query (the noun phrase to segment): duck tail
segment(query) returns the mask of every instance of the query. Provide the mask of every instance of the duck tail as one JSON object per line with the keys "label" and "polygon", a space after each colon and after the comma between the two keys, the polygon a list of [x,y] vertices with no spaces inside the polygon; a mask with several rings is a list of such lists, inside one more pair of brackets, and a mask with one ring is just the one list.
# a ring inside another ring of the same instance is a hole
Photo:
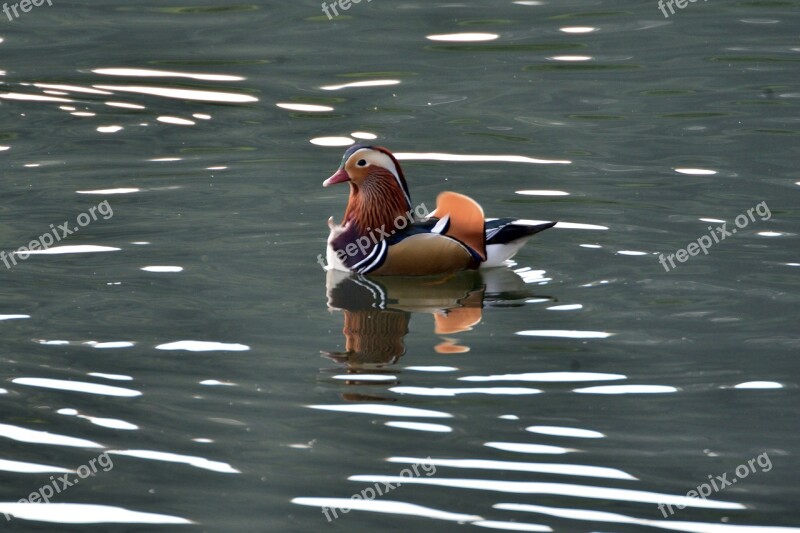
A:
{"label": "duck tail", "polygon": [[462,194],[447,191],[441,193],[437,198],[437,206],[435,212],[435,216],[445,223],[442,234],[456,239],[471,249],[480,257],[481,261],[485,261],[487,256],[484,215],[483,210],[477,202]]}

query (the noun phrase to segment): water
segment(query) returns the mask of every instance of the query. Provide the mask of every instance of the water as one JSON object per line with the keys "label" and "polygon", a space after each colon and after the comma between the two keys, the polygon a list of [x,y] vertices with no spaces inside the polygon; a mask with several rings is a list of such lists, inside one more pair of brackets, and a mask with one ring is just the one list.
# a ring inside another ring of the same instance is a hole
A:
{"label": "water", "polygon": [[[54,1],[9,20],[0,14],[0,110],[3,184],[0,248],[19,263],[3,269],[2,354],[0,354],[0,524],[9,529],[140,530],[155,527],[218,531],[407,530],[413,527],[446,531],[484,526],[514,531],[728,531],[731,526],[798,528],[797,352],[798,352],[797,2],[690,3],[665,19],[656,2],[387,2],[354,3],[345,18],[329,22],[317,2],[153,5],[110,2],[82,6]],[[437,193],[448,188],[478,198],[488,215],[562,221],[527,245],[510,270],[427,281],[342,279],[319,269],[330,215],[341,216],[346,200],[345,187],[321,189],[345,148],[331,145],[375,135],[376,142],[400,154],[414,201],[432,207]],[[739,231],[668,271],[658,261],[765,202]],[[48,251],[22,259],[9,253],[65,223],[80,228]],[[381,491],[328,523],[320,508]],[[710,480],[740,478],[705,499],[684,497]],[[54,486],[51,504],[15,504],[41,487]],[[478,33],[459,42],[446,34]]]}

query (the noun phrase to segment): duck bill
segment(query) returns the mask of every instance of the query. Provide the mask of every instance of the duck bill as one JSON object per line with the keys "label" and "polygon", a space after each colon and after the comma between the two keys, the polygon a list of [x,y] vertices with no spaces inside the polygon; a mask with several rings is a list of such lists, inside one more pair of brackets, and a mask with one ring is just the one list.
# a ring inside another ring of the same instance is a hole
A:
{"label": "duck bill", "polygon": [[335,184],[350,181],[350,178],[344,168],[340,168],[337,172],[323,182],[323,187],[327,187]]}

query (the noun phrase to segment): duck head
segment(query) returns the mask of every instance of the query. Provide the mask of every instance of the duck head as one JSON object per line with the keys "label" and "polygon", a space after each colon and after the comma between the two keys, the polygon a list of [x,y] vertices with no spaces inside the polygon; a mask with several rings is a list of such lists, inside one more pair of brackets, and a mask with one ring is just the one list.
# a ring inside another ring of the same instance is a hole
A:
{"label": "duck head", "polygon": [[411,210],[411,202],[407,184],[399,164],[394,156],[386,148],[360,145],[355,145],[345,152],[340,166],[336,173],[323,182],[323,187],[346,182],[350,185],[349,200],[342,224],[355,224],[363,234],[371,228],[391,227],[397,217],[402,216],[408,217]]}

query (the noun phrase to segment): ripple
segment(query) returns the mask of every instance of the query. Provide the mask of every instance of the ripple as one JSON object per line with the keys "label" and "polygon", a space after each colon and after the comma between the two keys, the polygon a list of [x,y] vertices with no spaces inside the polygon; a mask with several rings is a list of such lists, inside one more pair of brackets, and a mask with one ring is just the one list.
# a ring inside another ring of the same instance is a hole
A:
{"label": "ripple", "polygon": [[568,304],[564,305],[553,306],[545,308],[548,310],[559,311],[579,310],[583,308],[583,304]]}
{"label": "ripple", "polygon": [[298,497],[290,501],[298,505],[367,511],[384,513],[397,514],[451,521],[467,522],[482,520],[481,516],[452,513],[405,502],[381,500],[358,500],[347,498],[330,498]]}
{"label": "ripple", "polygon": [[75,409],[64,408],[58,410],[56,413],[67,416],[76,416],[77,418],[84,419],[98,426],[112,429],[127,430],[138,430],[140,427],[125,421],[117,419],[94,417],[81,414]]}
{"label": "ripple", "polygon": [[401,80],[387,79],[380,79],[376,80],[369,80],[356,82],[352,82],[338,85],[321,86],[320,89],[329,91],[338,90],[349,88],[371,87],[380,86],[388,86],[400,84]]}
{"label": "ripple", "polygon": [[6,424],[0,424],[0,437],[5,437],[20,442],[76,447],[97,448],[104,448],[102,445],[88,440],[56,434],[43,431],[28,429]]}
{"label": "ripple", "polygon": [[637,478],[623,471],[613,468],[571,464],[538,463],[472,459],[442,459],[399,457],[391,457],[386,460],[392,463],[424,464],[444,467],[495,470],[553,474],[614,479],[637,480]]}
{"label": "ripple", "polygon": [[547,59],[558,61],[573,62],[591,61],[594,58],[591,56],[573,55],[562,55],[549,57]]}
{"label": "ripple", "polygon": [[693,533],[781,533],[800,532],[800,528],[763,526],[732,525],[716,523],[692,522],[687,521],[642,519],[616,513],[570,508],[557,508],[534,505],[513,503],[500,503],[493,505],[493,508],[503,510],[518,511],[543,514],[555,517],[577,520],[640,525]]}
{"label": "ripple", "polygon": [[653,385],[618,385],[612,386],[599,386],[576,389],[572,392],[587,394],[658,394],[679,392],[677,388],[671,386]]}
{"label": "ripple", "polygon": [[568,196],[570,193],[564,191],[554,190],[520,190],[514,192],[517,194],[523,195],[542,196]]}
{"label": "ripple", "polygon": [[225,382],[213,379],[209,379],[205,380],[199,382],[200,385],[207,386],[226,386],[230,387],[233,386],[237,386],[237,383]]}
{"label": "ripple", "polygon": [[24,462],[0,459],[0,471],[19,473],[70,473],[75,471],[66,469],[60,467]]}
{"label": "ripple", "polygon": [[470,155],[428,152],[430,153],[419,153],[406,152],[393,154],[399,160],[425,160],[446,161],[469,162],[508,162],[523,163],[546,164],[571,164],[570,160],[555,160],[537,159],[523,156],[513,155]]}
{"label": "ripple", "polygon": [[119,194],[128,194],[142,191],[138,188],[116,188],[114,189],[104,189],[94,190],[76,191],[76,193],[81,194],[106,195]]}
{"label": "ripple", "polygon": [[140,428],[136,425],[123,420],[108,418],[93,417],[82,415],[79,418],[83,418],[98,426],[107,428],[130,431],[139,429]]}
{"label": "ripple", "polygon": [[404,370],[418,371],[423,372],[448,372],[457,371],[458,369],[457,367],[445,366],[409,366],[404,368]]}
{"label": "ripple", "polygon": [[121,127],[123,126],[115,125],[111,125],[107,126],[100,126],[96,128],[97,131],[101,133],[114,133],[120,131],[125,128]]}
{"label": "ripple", "polygon": [[347,480],[362,482],[413,484],[489,491],[520,494],[542,494],[641,503],[679,505],[690,507],[712,509],[745,509],[744,505],[730,502],[693,498],[685,496],[636,490],[574,484],[511,481],[461,478],[418,478],[398,476],[366,475],[352,475]]}
{"label": "ripple", "polygon": [[33,86],[42,89],[54,89],[58,91],[64,91],[76,93],[97,94],[112,94],[106,91],[101,91],[97,89],[91,89],[88,87],[81,87],[77,85],[60,85],[49,83],[34,83]]}
{"label": "ripple", "polygon": [[613,333],[597,331],[569,330],[526,330],[524,331],[516,332],[517,335],[530,336],[564,338],[587,339],[596,339],[607,338],[615,334]]}
{"label": "ripple", "polygon": [[377,135],[367,132],[362,132],[359,131],[355,132],[351,132],[350,136],[357,139],[368,140],[373,140],[377,138]]}
{"label": "ripple", "polygon": [[318,105],[307,104],[291,103],[276,103],[277,107],[289,110],[308,112],[325,112],[332,111],[335,109],[333,107]]}
{"label": "ripple", "polygon": [[124,388],[86,382],[71,381],[43,378],[27,378],[23,377],[13,379],[12,383],[29,386],[73,392],[79,392],[98,395],[118,397],[137,397],[143,394],[138,391]]}
{"label": "ripple", "polygon": [[125,348],[134,346],[135,343],[128,341],[97,342],[92,340],[86,341],[53,340],[41,339],[35,339],[34,342],[44,345],[62,346],[65,345],[77,345],[90,346],[96,349],[104,349]]}
{"label": "ripple", "polygon": [[26,319],[30,318],[30,315],[20,314],[11,314],[7,315],[0,315],[0,321],[16,319]]}
{"label": "ripple", "polygon": [[241,473],[232,467],[227,463],[209,460],[201,457],[175,454],[166,452],[161,452],[149,450],[110,450],[106,453],[138,458],[159,461],[186,464],[202,469],[222,473]]}
{"label": "ripple", "polygon": [[73,100],[64,98],[49,96],[36,95],[20,93],[15,93],[0,93],[0,98],[14,100],[33,101],[56,102],[70,103],[74,102]]}
{"label": "ripple", "polygon": [[388,389],[399,394],[407,394],[423,396],[429,396],[450,397],[462,394],[479,394],[502,395],[521,395],[540,394],[542,390],[530,388],[508,387],[480,388],[459,388],[425,387],[401,386]]}
{"label": "ripple", "polygon": [[249,346],[241,344],[202,341],[188,340],[184,340],[158,345],[155,348],[159,350],[182,350],[194,352],[219,351],[246,351],[251,350]]}
{"label": "ripple", "polygon": [[178,117],[170,116],[158,116],[156,120],[160,122],[169,124],[178,125],[193,125],[197,124],[194,121]]}
{"label": "ripple", "polygon": [[0,503],[0,513],[11,515],[19,519],[68,524],[118,523],[143,524],[193,524],[194,522],[180,517],[160,514],[133,511],[120,507],[89,504],[61,503]]}
{"label": "ripple", "polygon": [[124,348],[133,347],[135,343],[128,341],[116,341],[106,342],[86,341],[81,344],[90,346],[96,349],[109,349]]}
{"label": "ripple", "polygon": [[[165,87],[129,86],[99,85],[94,85],[95,88],[112,91],[130,92],[149,95],[178,99],[227,103],[246,103],[257,102],[259,99],[252,96],[236,93],[169,88]],[[71,100],[59,99],[55,100],[60,101],[71,102]]]}
{"label": "ripple", "polygon": [[552,528],[544,525],[524,523],[486,520],[480,520],[471,523],[470,525],[494,529],[500,529],[510,531],[546,532],[553,532]]}
{"label": "ripple", "polygon": [[348,146],[354,144],[354,140],[348,137],[318,137],[310,140],[311,143],[316,145],[333,147],[342,146]]}
{"label": "ripple", "polygon": [[177,266],[144,266],[140,270],[149,272],[160,273],[175,273],[184,271],[183,267]]}
{"label": "ripple", "polygon": [[366,381],[377,382],[396,381],[397,377],[393,375],[371,374],[344,374],[331,377],[335,380],[352,381]]}
{"label": "ripple", "polygon": [[53,255],[68,254],[91,253],[118,251],[121,249],[120,248],[107,246],[93,245],[66,245],[51,247],[45,250],[29,250],[25,252],[25,254],[32,255]]}
{"label": "ripple", "polygon": [[454,33],[452,34],[448,34],[428,35],[426,38],[433,41],[456,42],[479,42],[495,40],[499,38],[499,34],[487,33]]}
{"label": "ripple", "polygon": [[128,109],[134,109],[141,110],[146,108],[142,105],[123,102],[108,101],[104,104],[111,107],[123,108]]}
{"label": "ripple", "polygon": [[487,442],[483,444],[485,446],[505,451],[521,453],[540,454],[564,454],[577,451],[574,449],[566,448],[558,446],[523,443],[495,442]]}
{"label": "ripple", "polygon": [[740,383],[734,386],[735,389],[776,389],[785,388],[782,384],[778,382],[768,381],[753,381],[747,382]]}
{"label": "ripple", "polygon": [[308,405],[309,408],[323,410],[342,412],[366,414],[372,414],[384,416],[400,416],[413,417],[436,418],[452,418],[452,415],[444,412],[392,405],[378,404],[347,404],[343,405]]}
{"label": "ripple", "polygon": [[175,77],[188,78],[206,81],[241,81],[246,79],[240,76],[212,74],[198,73],[189,73],[170,71],[164,71],[148,69],[118,68],[102,68],[92,70],[93,73],[111,76],[148,77]]}
{"label": "ripple", "polygon": [[574,26],[572,27],[565,27],[559,28],[559,31],[566,33],[574,34],[578,34],[589,33],[599,29],[595,27],[581,26]]}
{"label": "ripple", "polygon": [[414,422],[391,421],[385,423],[385,426],[418,431],[435,432],[445,433],[453,431],[452,428],[446,425],[438,424]]}
{"label": "ripple", "polygon": [[464,381],[477,382],[496,381],[522,381],[545,382],[570,382],[593,381],[616,380],[628,379],[625,375],[619,374],[584,372],[544,372],[540,373],[507,374],[499,375],[477,376],[466,376],[457,379]]}
{"label": "ripple", "polygon": [[525,431],[541,434],[556,436],[560,436],[582,438],[605,438],[604,434],[596,431],[577,428],[554,426],[528,426]]}
{"label": "ripple", "polygon": [[713,175],[717,174],[717,171],[709,169],[691,168],[675,168],[674,170],[679,173],[683,174],[692,175]]}

